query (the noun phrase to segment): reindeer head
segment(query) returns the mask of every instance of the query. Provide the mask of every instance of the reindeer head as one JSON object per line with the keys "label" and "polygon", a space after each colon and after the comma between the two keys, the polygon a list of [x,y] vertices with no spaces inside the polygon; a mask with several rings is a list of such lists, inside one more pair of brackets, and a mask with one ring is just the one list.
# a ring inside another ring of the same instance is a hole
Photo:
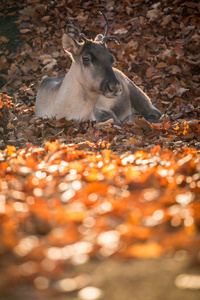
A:
{"label": "reindeer head", "polygon": [[73,62],[74,66],[75,76],[77,77],[78,81],[83,87],[91,92],[99,93],[109,98],[111,98],[122,94],[122,87],[120,83],[117,79],[113,70],[112,65],[114,61],[114,57],[109,51],[106,46],[106,43],[111,40],[114,40],[118,43],[120,43],[119,39],[114,36],[108,36],[109,26],[108,21],[103,12],[101,12],[105,18],[107,26],[106,31],[104,35],[98,34],[94,40],[88,40],[82,32],[81,34],[77,27],[70,21],[69,16],[67,18],[71,26],[76,30],[78,34],[81,38],[82,42],[80,43],[75,39],[68,34],[64,34],[62,38],[62,43],[65,50],[70,56]]}

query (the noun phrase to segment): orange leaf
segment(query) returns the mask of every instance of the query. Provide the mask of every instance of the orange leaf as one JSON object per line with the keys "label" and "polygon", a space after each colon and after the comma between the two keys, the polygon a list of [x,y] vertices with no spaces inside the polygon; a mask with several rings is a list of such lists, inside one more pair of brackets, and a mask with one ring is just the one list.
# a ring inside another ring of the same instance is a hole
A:
{"label": "orange leaf", "polygon": [[8,156],[11,156],[14,152],[15,154],[16,150],[15,146],[13,146],[7,145],[7,152]]}
{"label": "orange leaf", "polygon": [[163,250],[161,246],[159,244],[152,242],[151,243],[143,244],[135,244],[128,249],[128,254],[131,256],[142,258],[154,258],[158,257],[162,254]]}

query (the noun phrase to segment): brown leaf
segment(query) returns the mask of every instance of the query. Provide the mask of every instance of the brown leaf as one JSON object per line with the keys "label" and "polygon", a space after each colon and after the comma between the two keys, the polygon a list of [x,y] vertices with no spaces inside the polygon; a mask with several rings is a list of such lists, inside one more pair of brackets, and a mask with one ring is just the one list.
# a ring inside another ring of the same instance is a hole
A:
{"label": "brown leaf", "polygon": [[163,62],[159,62],[161,63],[158,63],[155,67],[158,69],[167,67],[167,64]]}
{"label": "brown leaf", "polygon": [[152,67],[148,67],[146,71],[146,75],[147,77],[151,77],[154,71],[154,68]]}
{"label": "brown leaf", "polygon": [[171,15],[168,15],[164,17],[162,22],[161,25],[161,26],[165,26],[169,24],[170,23],[172,19]]}
{"label": "brown leaf", "polygon": [[151,126],[149,122],[147,122],[144,118],[140,118],[136,117],[135,119],[134,117],[134,122],[141,128],[146,131],[147,130],[151,130]]}

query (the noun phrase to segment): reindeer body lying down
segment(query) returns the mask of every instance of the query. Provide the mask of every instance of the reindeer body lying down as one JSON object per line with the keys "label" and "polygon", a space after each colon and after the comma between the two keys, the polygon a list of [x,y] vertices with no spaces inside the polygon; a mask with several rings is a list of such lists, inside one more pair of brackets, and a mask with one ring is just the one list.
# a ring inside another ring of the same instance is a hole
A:
{"label": "reindeer body lying down", "polygon": [[67,74],[57,78],[52,78],[48,77],[44,78],[38,91],[36,99],[35,110],[36,117],[49,117],[56,116],[57,119],[64,117],[69,120],[75,120],[79,122],[88,120],[105,121],[113,117],[116,124],[121,124],[122,121],[131,119],[132,113],[139,113],[149,120],[153,121],[160,118],[161,112],[153,106],[147,95],[143,92],[124,74],[117,69],[112,67],[114,60],[113,56],[106,47],[106,42],[113,40],[119,42],[118,37],[108,36],[108,22],[106,18],[107,28],[105,35],[98,35],[94,41],[89,40],[68,20],[73,27],[77,30],[83,41],[82,43],[79,43],[73,38],[67,34],[63,34],[62,41],[64,49],[68,52],[72,59],[72,66]]}

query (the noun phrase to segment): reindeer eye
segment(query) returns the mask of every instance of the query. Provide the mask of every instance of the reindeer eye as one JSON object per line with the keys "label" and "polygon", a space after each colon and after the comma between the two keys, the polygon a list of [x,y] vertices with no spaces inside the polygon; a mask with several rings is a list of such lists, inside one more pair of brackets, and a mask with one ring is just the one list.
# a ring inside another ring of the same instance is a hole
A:
{"label": "reindeer eye", "polygon": [[82,60],[84,64],[88,64],[90,62],[90,58],[88,56],[84,56],[83,55]]}

